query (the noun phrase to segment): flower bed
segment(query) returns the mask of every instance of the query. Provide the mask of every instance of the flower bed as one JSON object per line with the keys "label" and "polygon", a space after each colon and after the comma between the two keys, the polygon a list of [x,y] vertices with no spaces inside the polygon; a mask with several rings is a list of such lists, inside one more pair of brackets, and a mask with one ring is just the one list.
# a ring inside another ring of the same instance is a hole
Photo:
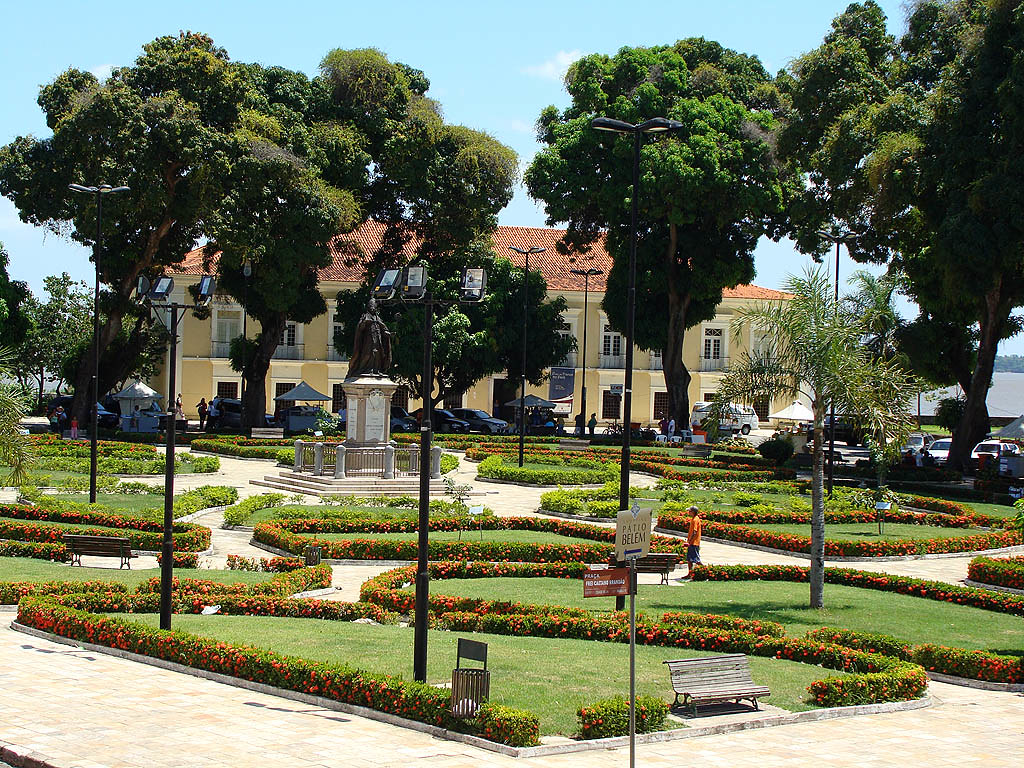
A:
{"label": "flower bed", "polygon": [[191,448],[194,450],[242,458],[258,458],[279,461],[282,449],[289,448],[294,449],[294,440],[276,439],[253,439],[240,436],[234,437],[221,436],[214,438],[198,438],[192,441]]}
{"label": "flower bed", "polygon": [[70,561],[70,555],[67,551],[65,545],[61,543],[54,543],[27,541],[5,540],[0,539],[0,556],[15,557],[24,557],[59,562],[66,562]]}
{"label": "flower bed", "polygon": [[[507,463],[503,455],[491,455],[481,461],[477,468],[478,477],[521,483],[544,485],[568,485],[601,484],[618,477],[618,468],[611,463],[600,469],[582,468],[563,465],[556,469],[539,469],[514,466]],[[531,456],[531,461],[537,457]]]}
{"label": "flower bed", "polygon": [[971,560],[968,569],[968,578],[976,582],[1019,590],[1024,590],[1024,556],[1001,558],[997,559],[981,556]]}
{"label": "flower bed", "polygon": [[[976,588],[952,585],[947,583],[852,569],[827,567],[825,571],[825,583],[836,584],[896,593],[970,606],[1024,617],[1024,598],[1017,596]],[[740,581],[751,580],[807,582],[809,578],[809,568],[789,565],[729,566],[712,566],[700,565],[694,571],[694,579],[698,581]]]}
{"label": "flower bed", "polygon": [[[998,531],[964,536],[933,539],[867,541],[825,540],[825,557],[866,557],[897,556],[978,551],[1020,545],[1024,539],[1019,531]],[[735,541],[788,551],[810,553],[811,538],[807,536],[757,529],[740,525],[717,522],[712,518],[704,522],[703,534],[708,537]],[[688,530],[689,516],[664,510],[658,515],[658,527],[684,533]],[[749,510],[740,510],[738,514],[749,514]]]}
{"label": "flower bed", "polygon": [[[629,731],[629,702],[620,696],[612,699],[604,700],[578,710],[577,715],[580,722],[581,734],[584,739],[596,739],[627,735]],[[662,729],[669,710],[668,704],[660,699],[648,696],[639,696],[635,702],[635,733],[649,733]]]}
{"label": "flower bed", "polygon": [[177,631],[165,631],[138,625],[127,620],[105,617],[61,605],[55,596],[31,596],[19,603],[18,621],[24,625],[72,639],[111,647],[272,686],[328,698],[455,730],[467,730],[506,744],[525,746],[537,743],[540,723],[533,714],[496,707],[485,707],[483,716],[469,721],[455,720],[450,713],[450,691],[385,675],[376,675],[346,666],[309,661],[296,657],[244,646],[237,646]]}
{"label": "flower bed", "polygon": [[[553,519],[484,517],[478,520],[459,518],[443,518],[431,521],[431,529],[437,531],[517,530],[543,532],[598,542],[593,544],[544,544],[464,540],[459,542],[429,541],[430,560],[469,560],[531,562],[606,562],[613,549],[614,529],[577,522]],[[381,533],[416,532],[417,524],[414,519],[376,520],[331,517],[280,519],[255,524],[253,539],[294,554],[300,554],[307,545],[321,546],[324,557],[335,559],[414,560],[417,556],[417,542],[413,540],[352,539],[337,541],[318,539],[317,534],[366,532]],[[684,553],[686,546],[674,537],[652,536],[651,551]]]}
{"label": "flower bed", "polygon": [[[60,544],[62,535],[71,531],[61,524],[91,525],[99,527],[73,529],[73,533],[89,535],[112,535],[112,528],[126,533],[133,549],[158,550],[162,547],[162,523],[154,521],[102,512],[68,508],[48,509],[32,506],[0,505],[0,539]],[[210,547],[210,528],[190,523],[175,523],[173,527],[174,549],[186,551],[200,551]]]}
{"label": "flower bed", "polygon": [[94,581],[84,581],[80,582],[0,582],[0,605],[16,605],[22,597],[33,595],[53,595],[96,592],[127,593],[128,589],[124,584],[114,582]]}

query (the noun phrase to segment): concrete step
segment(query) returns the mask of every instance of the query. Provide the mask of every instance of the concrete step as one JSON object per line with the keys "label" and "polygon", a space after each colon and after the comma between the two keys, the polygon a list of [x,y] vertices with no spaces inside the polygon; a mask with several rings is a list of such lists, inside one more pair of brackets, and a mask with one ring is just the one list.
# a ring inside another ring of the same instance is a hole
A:
{"label": "concrete step", "polygon": [[[419,486],[415,482],[376,480],[372,483],[359,480],[348,481],[338,480],[332,485],[296,481],[292,478],[265,476],[263,480],[250,480],[250,484],[282,491],[320,496],[350,495],[355,496],[418,496]],[[443,495],[446,489],[441,481],[432,481],[430,488],[430,496]]]}

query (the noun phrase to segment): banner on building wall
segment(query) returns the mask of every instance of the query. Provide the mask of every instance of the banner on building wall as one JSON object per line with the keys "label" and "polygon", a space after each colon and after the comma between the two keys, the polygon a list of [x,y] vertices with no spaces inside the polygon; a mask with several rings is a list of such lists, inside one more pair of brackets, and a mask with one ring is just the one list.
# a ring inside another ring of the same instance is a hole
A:
{"label": "banner on building wall", "polygon": [[549,394],[548,399],[557,404],[553,412],[558,415],[567,415],[572,412],[575,376],[575,369],[566,367],[553,367],[550,372],[549,383]]}

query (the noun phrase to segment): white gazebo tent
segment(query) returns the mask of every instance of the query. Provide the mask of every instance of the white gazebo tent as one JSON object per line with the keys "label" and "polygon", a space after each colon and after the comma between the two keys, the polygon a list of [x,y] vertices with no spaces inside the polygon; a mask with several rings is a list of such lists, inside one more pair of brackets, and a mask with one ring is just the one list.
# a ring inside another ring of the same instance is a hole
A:
{"label": "white gazebo tent", "polygon": [[767,417],[771,420],[799,422],[813,421],[813,413],[809,408],[798,401],[792,401],[794,402],[780,410],[772,413]]}
{"label": "white gazebo tent", "polygon": [[1024,438],[1024,414],[1003,427],[996,435],[996,437],[1005,438],[1013,438],[1017,439]]}
{"label": "white gazebo tent", "polygon": [[159,414],[152,413],[155,403],[163,397],[146,384],[137,381],[113,396],[120,403],[122,430],[127,431],[154,432],[159,428]]}

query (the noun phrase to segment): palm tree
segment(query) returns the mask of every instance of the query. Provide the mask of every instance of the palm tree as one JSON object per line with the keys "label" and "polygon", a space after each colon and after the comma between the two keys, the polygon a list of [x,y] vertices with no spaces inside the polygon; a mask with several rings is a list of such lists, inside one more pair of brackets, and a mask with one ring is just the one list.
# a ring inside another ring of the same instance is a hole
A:
{"label": "palm tree", "polygon": [[[732,334],[739,340],[742,334],[760,332],[766,343],[739,360],[721,381],[712,411],[731,402],[751,401],[755,398],[788,399],[803,395],[810,401],[813,414],[810,606],[816,608],[823,607],[825,528],[823,482],[824,471],[823,424],[830,402],[834,401],[838,412],[856,414],[870,431],[882,434],[885,444],[891,444],[909,429],[908,401],[915,390],[908,375],[892,362],[876,362],[860,343],[866,329],[853,317],[836,304],[828,276],[820,269],[808,269],[802,277],[790,276],[785,287],[793,298],[761,305],[738,312],[732,323]],[[712,413],[711,420],[718,421],[719,413]]]}
{"label": "palm tree", "polygon": [[864,270],[857,270],[847,282],[856,290],[842,299],[843,306],[849,314],[860,319],[860,324],[865,333],[862,342],[874,359],[893,360],[898,354],[897,337],[904,322],[897,312],[894,299],[903,278],[899,272],[886,272],[878,277]]}
{"label": "palm tree", "polygon": [[0,348],[0,468],[9,468],[8,474],[0,474],[0,486],[21,484],[25,480],[27,468],[30,462],[29,443],[20,433],[20,421],[25,415],[25,400],[19,386],[15,382],[12,376],[9,352]]}

